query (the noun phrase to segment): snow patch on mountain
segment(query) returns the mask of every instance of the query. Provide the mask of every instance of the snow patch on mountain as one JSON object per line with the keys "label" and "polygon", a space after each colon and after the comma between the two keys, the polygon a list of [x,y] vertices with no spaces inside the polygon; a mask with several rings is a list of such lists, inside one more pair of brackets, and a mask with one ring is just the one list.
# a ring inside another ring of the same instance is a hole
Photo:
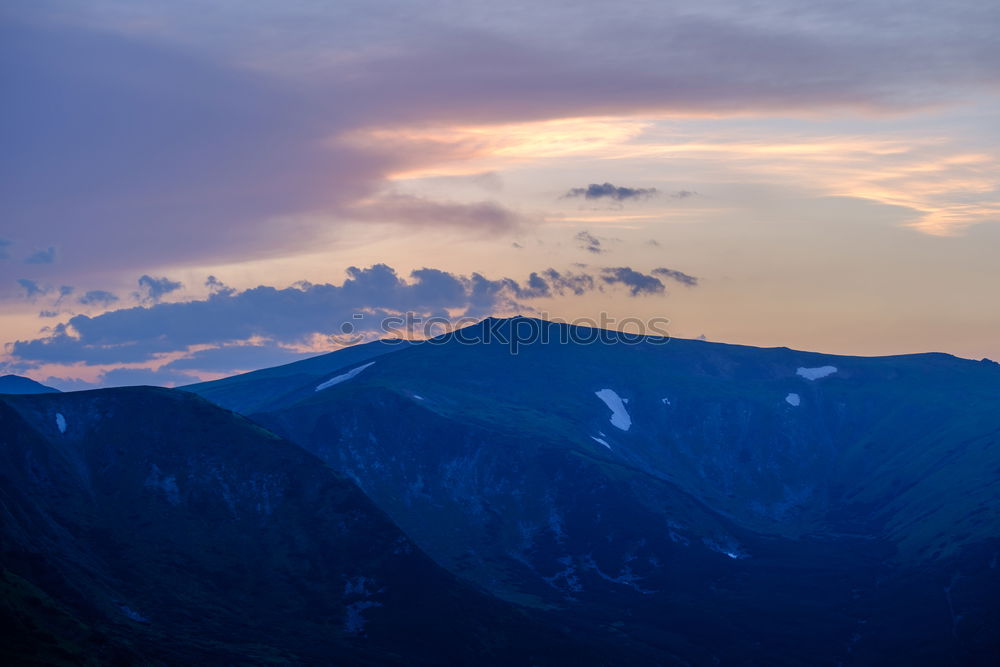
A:
{"label": "snow patch on mountain", "polygon": [[363,614],[365,610],[383,606],[381,602],[372,599],[373,595],[381,593],[383,589],[371,590],[376,585],[374,581],[363,576],[359,576],[347,580],[344,591],[345,597],[361,597],[346,605],[345,613],[344,630],[347,634],[356,635],[363,635],[367,620]]}
{"label": "snow patch on mountain", "polygon": [[591,436],[591,438],[602,445],[606,447],[610,450],[611,446],[603,439],[595,436]]}
{"label": "snow patch on mountain", "polygon": [[119,608],[126,617],[133,621],[141,623],[149,623],[148,619],[137,611],[126,605],[120,605]]}
{"label": "snow patch on mountain", "polygon": [[359,374],[367,368],[373,365],[376,362],[369,362],[353,369],[343,374],[334,377],[322,383],[316,387],[315,391],[320,391],[343,382],[351,379]]}
{"label": "snow patch on mountain", "polygon": [[799,394],[795,393],[789,393],[785,399],[787,403],[793,406],[799,406],[801,402],[801,398]]}
{"label": "snow patch on mountain", "polygon": [[60,432],[61,433],[65,433],[67,428],[67,421],[62,413],[57,413],[55,416],[56,425]]}
{"label": "snow patch on mountain", "polygon": [[604,580],[617,584],[629,587],[644,595],[648,595],[656,593],[656,591],[642,588],[639,583],[644,579],[632,572],[631,567],[627,565],[628,560],[633,560],[635,557],[626,557],[626,563],[622,568],[618,575],[611,575],[603,571],[590,553],[580,559],[582,567],[593,571]]}
{"label": "snow patch on mountain", "polygon": [[703,538],[702,543],[710,549],[726,556],[731,559],[738,560],[750,557],[733,539],[724,537],[716,539]]}
{"label": "snow patch on mountain", "polygon": [[347,634],[356,635],[362,635],[367,621],[363,614],[366,609],[381,607],[382,603],[370,600],[362,600],[347,605],[345,611],[344,630]]}
{"label": "snow patch on mountain", "polygon": [[565,568],[548,577],[543,577],[544,581],[551,586],[556,589],[569,594],[582,592],[584,589],[571,556],[563,556],[556,560]]}
{"label": "snow patch on mountain", "polygon": [[796,372],[796,374],[808,380],[813,381],[826,377],[835,373],[838,371],[837,367],[829,365],[825,366],[809,368],[805,367],[799,367]]}
{"label": "snow patch on mountain", "polygon": [[628,431],[631,426],[632,422],[631,418],[626,409],[625,404],[621,397],[612,389],[605,388],[595,392],[596,396],[602,400],[612,412],[610,419],[612,425],[624,431]]}
{"label": "snow patch on mountain", "polygon": [[176,506],[180,505],[181,501],[180,493],[176,478],[174,475],[165,475],[157,465],[153,464],[144,485],[147,488],[157,489],[163,492],[167,500],[171,505]]}

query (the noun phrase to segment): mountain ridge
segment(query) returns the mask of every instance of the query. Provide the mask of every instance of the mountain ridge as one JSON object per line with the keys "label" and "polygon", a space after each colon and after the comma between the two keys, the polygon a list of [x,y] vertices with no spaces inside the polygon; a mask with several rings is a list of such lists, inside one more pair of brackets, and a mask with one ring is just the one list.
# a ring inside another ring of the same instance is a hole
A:
{"label": "mountain ridge", "polygon": [[29,378],[12,374],[0,376],[0,394],[29,394],[60,393],[60,390],[45,385]]}

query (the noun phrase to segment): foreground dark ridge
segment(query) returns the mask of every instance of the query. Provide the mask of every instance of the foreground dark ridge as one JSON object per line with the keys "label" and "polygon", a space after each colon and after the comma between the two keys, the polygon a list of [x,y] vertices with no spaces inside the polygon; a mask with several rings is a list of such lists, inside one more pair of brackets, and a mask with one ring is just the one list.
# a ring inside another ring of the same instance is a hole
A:
{"label": "foreground dark ridge", "polygon": [[[0,628],[0,659],[6,664],[205,664],[266,663],[337,664],[563,664],[564,659],[619,661],[592,639],[576,636],[474,590],[437,567],[352,484],[302,449],[190,394],[167,389],[131,388],[35,396],[0,396]],[[620,662],[637,659],[625,652]]]}

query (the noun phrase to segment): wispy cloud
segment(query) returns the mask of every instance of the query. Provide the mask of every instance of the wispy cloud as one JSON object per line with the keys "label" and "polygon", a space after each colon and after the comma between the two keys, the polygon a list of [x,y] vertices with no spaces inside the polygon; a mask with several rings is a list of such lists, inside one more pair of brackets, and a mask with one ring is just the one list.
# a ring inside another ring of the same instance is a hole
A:
{"label": "wispy cloud", "polygon": [[24,297],[30,300],[34,300],[35,298],[51,293],[53,288],[49,285],[44,285],[35,280],[22,278],[17,280],[17,282],[22,288]]}
{"label": "wispy cloud", "polygon": [[674,280],[686,286],[690,287],[697,286],[698,282],[698,278],[680,271],[663,267],[652,269],[651,273],[666,278]]}
{"label": "wispy cloud", "polygon": [[603,246],[602,241],[597,237],[584,230],[577,233],[574,237],[577,242],[579,247],[593,254],[600,254],[607,251]]}
{"label": "wispy cloud", "polygon": [[390,223],[412,228],[449,227],[462,229],[475,234],[493,234],[515,230],[526,223],[526,219],[517,213],[495,202],[487,201],[470,203],[437,201],[413,195],[395,194],[386,194],[359,203],[346,212],[352,219]]}

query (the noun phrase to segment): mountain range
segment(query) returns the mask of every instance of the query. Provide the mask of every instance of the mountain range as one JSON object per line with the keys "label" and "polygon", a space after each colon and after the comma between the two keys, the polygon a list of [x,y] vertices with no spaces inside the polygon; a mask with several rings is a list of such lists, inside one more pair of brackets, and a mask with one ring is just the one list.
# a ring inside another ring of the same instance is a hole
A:
{"label": "mountain range", "polygon": [[1000,365],[937,354],[866,358],[626,335],[527,318],[491,319],[426,342],[377,341],[283,366],[174,390],[139,388],[0,398],[3,475],[2,559],[8,627],[17,627],[15,652],[40,651],[38,664],[96,655],[98,664],[116,660],[386,664],[710,664],[761,665],[991,664],[1000,651],[1000,484]]}

